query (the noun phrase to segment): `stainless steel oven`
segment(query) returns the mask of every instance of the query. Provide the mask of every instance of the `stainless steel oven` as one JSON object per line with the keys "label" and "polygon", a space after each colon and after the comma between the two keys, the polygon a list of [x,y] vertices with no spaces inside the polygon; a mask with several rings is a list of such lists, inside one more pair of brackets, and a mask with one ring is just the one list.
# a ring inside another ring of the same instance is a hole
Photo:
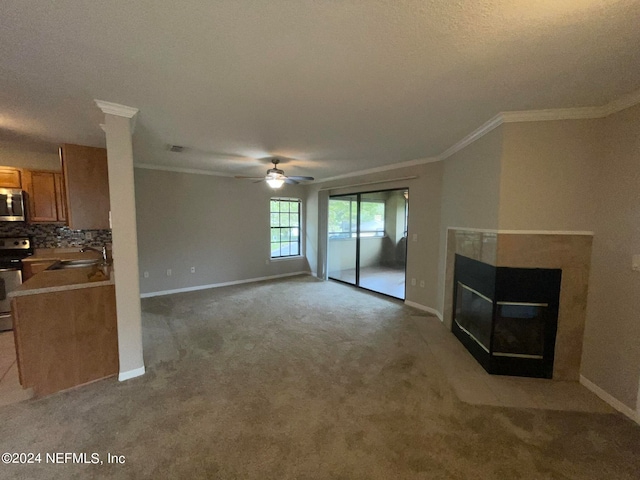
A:
{"label": "stainless steel oven", "polygon": [[14,327],[11,317],[11,311],[10,300],[8,294],[17,288],[22,282],[22,259],[34,254],[34,249],[32,245],[32,240],[28,237],[10,237],[8,238],[0,238],[0,331],[10,330]]}
{"label": "stainless steel oven", "polygon": [[0,188],[0,221],[25,221],[25,216],[23,192],[22,190],[16,189]]}

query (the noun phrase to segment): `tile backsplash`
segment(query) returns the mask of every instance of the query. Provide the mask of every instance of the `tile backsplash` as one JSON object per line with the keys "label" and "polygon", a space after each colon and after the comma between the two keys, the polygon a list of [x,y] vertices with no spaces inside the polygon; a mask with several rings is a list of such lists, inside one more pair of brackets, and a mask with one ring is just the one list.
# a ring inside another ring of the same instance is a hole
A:
{"label": "tile backsplash", "polygon": [[101,246],[107,243],[111,243],[111,230],[73,230],[66,226],[62,226],[58,224],[31,224],[23,222],[0,222],[0,237],[25,236],[33,236],[35,248],[60,248],[86,246]]}

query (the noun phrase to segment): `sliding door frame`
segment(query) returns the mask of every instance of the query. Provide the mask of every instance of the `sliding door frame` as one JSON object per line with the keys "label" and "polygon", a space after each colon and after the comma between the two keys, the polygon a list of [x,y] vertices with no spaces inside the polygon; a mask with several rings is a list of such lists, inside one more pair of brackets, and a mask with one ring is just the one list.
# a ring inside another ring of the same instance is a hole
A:
{"label": "sliding door frame", "polygon": [[[404,257],[404,298],[399,298],[392,295],[367,288],[360,285],[360,273],[361,231],[360,227],[361,211],[361,196],[369,194],[396,191],[404,191],[409,192],[409,187],[402,187],[398,188],[392,188],[333,195],[329,195],[327,215],[328,216],[332,199],[338,199],[342,197],[356,197],[357,207],[356,212],[356,230],[355,275],[355,283],[351,283],[347,281],[336,278],[330,276],[327,268],[327,278],[331,280],[346,284],[395,299],[404,301],[406,299],[407,281],[407,261],[409,241],[408,225],[409,223],[409,204],[407,199],[405,204],[406,214],[406,229],[407,233],[406,240],[406,245]],[[327,227],[327,255],[329,249],[329,231]],[[329,254],[327,256],[327,265],[329,261]]]}

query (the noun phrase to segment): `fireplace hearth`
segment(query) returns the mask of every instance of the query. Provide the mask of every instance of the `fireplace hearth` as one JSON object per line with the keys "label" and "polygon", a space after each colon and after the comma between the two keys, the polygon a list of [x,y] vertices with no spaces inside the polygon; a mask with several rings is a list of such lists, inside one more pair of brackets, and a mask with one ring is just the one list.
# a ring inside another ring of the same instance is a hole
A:
{"label": "fireplace hearth", "polygon": [[455,258],[452,331],[488,373],[494,374],[546,378],[552,378],[562,270],[557,269],[497,267],[457,254]]}

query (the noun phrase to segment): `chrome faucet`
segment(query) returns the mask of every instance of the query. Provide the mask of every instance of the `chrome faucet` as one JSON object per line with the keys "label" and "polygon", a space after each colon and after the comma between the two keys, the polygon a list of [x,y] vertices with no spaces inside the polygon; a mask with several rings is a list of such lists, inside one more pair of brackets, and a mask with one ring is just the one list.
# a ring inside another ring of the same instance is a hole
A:
{"label": "chrome faucet", "polygon": [[107,264],[107,250],[106,246],[103,245],[101,250],[98,249],[90,246],[83,246],[80,250],[80,252],[93,251],[98,252],[96,253],[101,253],[103,260],[104,264]]}

